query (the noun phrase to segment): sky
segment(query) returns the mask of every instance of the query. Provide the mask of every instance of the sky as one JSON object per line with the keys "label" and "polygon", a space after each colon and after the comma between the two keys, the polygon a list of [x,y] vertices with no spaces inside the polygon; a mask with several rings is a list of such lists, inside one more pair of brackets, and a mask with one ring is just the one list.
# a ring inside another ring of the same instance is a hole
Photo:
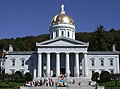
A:
{"label": "sky", "polygon": [[76,32],[92,32],[96,30],[97,26],[102,25],[103,25],[106,30],[110,30],[112,28],[116,29],[120,29],[120,0],[0,0],[0,39],[9,38],[13,38],[31,36],[35,36],[43,34],[48,34],[49,32],[49,27],[52,19],[56,14],[60,13],[61,9],[61,7],[60,9],[62,2],[65,6],[65,11],[68,16],[71,16],[75,23],[76,28]]}

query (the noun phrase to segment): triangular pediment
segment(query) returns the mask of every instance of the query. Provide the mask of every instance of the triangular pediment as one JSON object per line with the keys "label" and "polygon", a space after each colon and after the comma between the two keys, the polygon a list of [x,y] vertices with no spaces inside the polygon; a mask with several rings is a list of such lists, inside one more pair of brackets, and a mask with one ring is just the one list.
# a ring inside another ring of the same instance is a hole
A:
{"label": "triangular pediment", "polygon": [[46,41],[38,43],[36,43],[36,46],[77,46],[75,45],[80,46],[88,46],[90,44],[83,42],[79,41],[68,38],[64,37],[58,37],[60,38],[53,39]]}

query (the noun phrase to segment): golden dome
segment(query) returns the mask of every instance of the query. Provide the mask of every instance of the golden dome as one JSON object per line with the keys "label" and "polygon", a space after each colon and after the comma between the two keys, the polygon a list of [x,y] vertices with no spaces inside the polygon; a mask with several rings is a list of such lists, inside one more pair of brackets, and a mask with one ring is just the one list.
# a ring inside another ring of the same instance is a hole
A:
{"label": "golden dome", "polygon": [[59,13],[61,14],[59,14],[53,17],[55,18],[52,19],[52,23],[50,24],[60,24],[58,23],[66,24],[70,24],[74,25],[74,23],[73,19],[69,16],[65,14]]}

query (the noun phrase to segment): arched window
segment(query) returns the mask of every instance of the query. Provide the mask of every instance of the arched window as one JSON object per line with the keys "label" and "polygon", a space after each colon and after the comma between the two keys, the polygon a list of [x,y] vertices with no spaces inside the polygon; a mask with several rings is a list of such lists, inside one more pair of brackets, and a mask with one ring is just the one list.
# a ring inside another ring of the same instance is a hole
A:
{"label": "arched window", "polygon": [[58,36],[58,32],[56,30],[56,38]]}
{"label": "arched window", "polygon": [[61,31],[61,35],[64,36],[64,31]]}
{"label": "arched window", "polygon": [[12,66],[15,66],[15,60],[12,60]]}
{"label": "arched window", "polygon": [[91,59],[91,65],[94,66],[95,66],[95,58],[91,58],[90,61]]}
{"label": "arched window", "polygon": [[25,64],[25,59],[24,58],[20,59],[21,61],[21,66],[24,66]]}
{"label": "arched window", "polygon": [[101,66],[104,66],[104,58],[100,58]]}
{"label": "arched window", "polygon": [[113,60],[115,59],[111,58],[108,58],[110,66],[113,66]]}
{"label": "arched window", "polygon": [[12,65],[10,66],[15,66],[15,60],[17,59],[13,58],[10,60],[12,61]]}
{"label": "arched window", "polygon": [[94,64],[94,60],[91,60],[92,64],[92,66],[96,65]]}
{"label": "arched window", "polygon": [[70,32],[68,30],[68,37],[70,37]]}
{"label": "arched window", "polygon": [[24,66],[24,60],[22,60],[22,65],[20,66]]}

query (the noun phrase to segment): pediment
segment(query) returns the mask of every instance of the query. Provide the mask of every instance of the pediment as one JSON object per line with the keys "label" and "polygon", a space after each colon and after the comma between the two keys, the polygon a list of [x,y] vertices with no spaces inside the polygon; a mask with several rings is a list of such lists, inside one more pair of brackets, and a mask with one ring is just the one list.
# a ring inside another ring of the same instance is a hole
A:
{"label": "pediment", "polygon": [[38,43],[36,43],[36,46],[88,46],[90,44],[83,42],[79,41],[68,38],[64,37],[60,38],[52,39],[50,40]]}

